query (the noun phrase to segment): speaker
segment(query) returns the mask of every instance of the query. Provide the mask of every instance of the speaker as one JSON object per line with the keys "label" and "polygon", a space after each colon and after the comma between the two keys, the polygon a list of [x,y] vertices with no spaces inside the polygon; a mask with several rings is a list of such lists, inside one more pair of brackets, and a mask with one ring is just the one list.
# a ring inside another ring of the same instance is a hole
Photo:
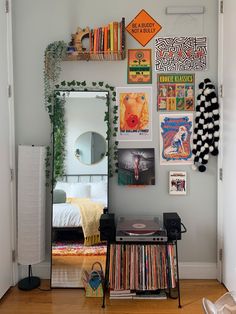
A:
{"label": "speaker", "polygon": [[170,212],[166,213],[163,213],[163,224],[165,228],[167,231],[168,240],[181,240],[181,220],[179,216],[176,212]]}
{"label": "speaker", "polygon": [[111,242],[115,241],[116,230],[115,223],[115,215],[111,213],[106,213],[101,215],[100,222],[99,231],[100,229],[100,239],[103,241],[107,241]]}

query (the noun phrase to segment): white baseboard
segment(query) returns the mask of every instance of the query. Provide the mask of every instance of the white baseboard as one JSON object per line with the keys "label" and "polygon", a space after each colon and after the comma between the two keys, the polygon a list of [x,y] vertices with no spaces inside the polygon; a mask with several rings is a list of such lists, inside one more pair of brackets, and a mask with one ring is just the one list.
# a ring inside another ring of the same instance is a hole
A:
{"label": "white baseboard", "polygon": [[[216,279],[217,277],[217,264],[215,263],[208,263],[186,262],[180,262],[179,265],[179,271],[180,279]],[[33,275],[36,276],[40,277],[42,279],[50,279],[50,263],[49,261],[45,261],[45,262],[35,265],[32,266],[33,271]],[[19,279],[21,279],[27,276],[28,275],[28,271],[27,266],[25,266],[19,265]]]}
{"label": "white baseboard", "polygon": [[216,279],[217,277],[217,264],[215,263],[210,263],[186,262],[180,262],[179,265],[179,271],[180,279]]}

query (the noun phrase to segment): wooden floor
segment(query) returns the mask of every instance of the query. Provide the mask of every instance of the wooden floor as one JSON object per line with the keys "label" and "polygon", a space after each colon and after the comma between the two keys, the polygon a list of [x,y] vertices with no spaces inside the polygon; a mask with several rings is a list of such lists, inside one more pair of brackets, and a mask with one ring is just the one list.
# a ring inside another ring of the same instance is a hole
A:
{"label": "wooden floor", "polygon": [[[215,280],[181,280],[180,284],[181,288],[181,296],[182,308],[179,310],[177,300],[170,299],[164,300],[107,300],[106,309],[101,309],[101,299],[97,298],[86,298],[82,289],[54,289],[50,291],[43,291],[36,289],[29,292],[20,291],[15,287],[10,289],[9,291],[0,302],[0,313],[3,314],[100,314],[104,313],[117,314],[152,314],[156,313],[165,314],[197,314],[203,313],[201,302],[202,297],[206,297],[214,301],[226,291],[224,287]],[[42,288],[47,289],[49,283],[44,280]]]}

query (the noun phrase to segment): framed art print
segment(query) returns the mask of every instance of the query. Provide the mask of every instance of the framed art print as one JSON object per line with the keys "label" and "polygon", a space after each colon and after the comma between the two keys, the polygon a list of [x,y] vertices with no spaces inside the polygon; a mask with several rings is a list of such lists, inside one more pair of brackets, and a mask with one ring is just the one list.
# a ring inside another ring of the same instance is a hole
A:
{"label": "framed art print", "polygon": [[116,90],[116,98],[118,109],[118,130],[117,139],[120,141],[134,141],[151,140],[152,138],[152,87],[117,87]]}
{"label": "framed art print", "polygon": [[185,171],[170,171],[169,174],[169,194],[174,195],[186,195],[187,187],[187,176]]}
{"label": "framed art print", "polygon": [[128,55],[127,76],[127,83],[130,84],[151,84],[152,82],[152,74],[151,49],[128,49]]}
{"label": "framed art print", "polygon": [[173,72],[190,71],[202,71],[207,69],[207,37],[186,37],[155,37],[155,71],[169,71]]}
{"label": "framed art print", "polygon": [[163,111],[194,111],[195,95],[195,85],[194,74],[157,74],[157,106],[158,110]]}
{"label": "framed art print", "polygon": [[118,149],[118,185],[155,185],[155,169],[154,148],[130,148],[128,149]]}
{"label": "framed art print", "polygon": [[192,143],[193,121],[193,113],[185,113],[181,114],[160,114],[160,165],[179,164],[193,164],[192,149]]}

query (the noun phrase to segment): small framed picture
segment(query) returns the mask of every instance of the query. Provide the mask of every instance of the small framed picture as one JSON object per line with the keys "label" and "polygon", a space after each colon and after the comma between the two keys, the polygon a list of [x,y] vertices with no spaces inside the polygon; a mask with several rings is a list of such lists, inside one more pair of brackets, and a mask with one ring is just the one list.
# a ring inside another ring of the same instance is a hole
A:
{"label": "small framed picture", "polygon": [[170,171],[169,174],[169,194],[174,195],[186,195],[187,191],[187,175],[185,171]]}

